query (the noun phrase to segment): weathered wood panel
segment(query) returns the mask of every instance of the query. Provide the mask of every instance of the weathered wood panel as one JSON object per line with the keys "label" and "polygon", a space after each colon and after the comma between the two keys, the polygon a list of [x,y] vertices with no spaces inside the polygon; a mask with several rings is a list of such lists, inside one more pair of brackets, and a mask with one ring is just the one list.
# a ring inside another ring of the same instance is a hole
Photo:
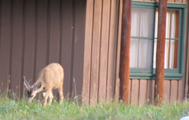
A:
{"label": "weathered wood panel", "polygon": [[[1,80],[0,84],[2,84],[6,87],[1,88],[2,93],[6,89],[8,82],[8,76],[11,75],[10,89],[18,94],[16,95],[22,94],[23,90],[22,76],[25,75],[32,85],[35,82],[41,69],[45,67],[49,63],[54,62],[58,62],[62,64],[64,68],[65,72],[65,79],[64,86],[65,92],[64,90],[65,95],[72,92],[73,85],[71,85],[73,76],[77,79],[79,79],[76,84],[78,84],[77,88],[77,92],[81,95],[82,84],[83,66],[84,38],[85,18],[86,0],[81,1],[59,0],[13,0],[5,0],[7,1],[2,0],[0,5],[2,6],[0,9],[0,21],[1,25],[0,34],[0,66],[1,64],[0,71],[1,71],[0,76]],[[75,34],[72,34],[74,30]]]}
{"label": "weathered wood panel", "polygon": [[119,19],[118,24],[119,22],[118,26],[119,24],[118,29],[118,33],[117,48],[117,55],[116,59],[117,57],[116,66],[116,81],[115,85],[116,83],[115,88],[115,100],[118,102],[120,98],[120,59],[121,45],[121,37],[122,23],[122,11],[123,5],[122,7],[123,0],[120,0],[119,9]]}
{"label": "weathered wood panel", "polygon": [[12,6],[12,21],[11,21],[13,26],[12,27],[12,32],[11,55],[11,73],[10,71],[11,78],[10,87],[11,91],[14,91],[18,96],[20,93],[20,87],[22,80],[21,74],[22,72],[22,63],[23,45],[23,0],[14,0]]}
{"label": "weathered wood panel", "polygon": [[1,0],[0,15],[1,15],[0,22],[1,26],[0,35],[0,67],[0,74],[1,80],[0,87],[0,91],[5,91],[9,85],[10,80],[9,82],[8,78],[10,74],[10,55],[12,34],[11,25],[11,0]]}
{"label": "weathered wood panel", "polygon": [[91,104],[93,104],[97,102],[98,93],[99,75],[99,65],[100,49],[101,32],[101,22],[102,6],[102,1],[100,0],[95,0],[94,5],[94,13],[93,34],[92,51],[92,57],[91,55],[92,59],[91,72],[91,85],[90,96]]}
{"label": "weathered wood panel", "polygon": [[62,45],[61,50],[61,63],[64,67],[65,76],[64,81],[64,93],[69,93],[69,95],[71,94],[72,90],[72,75],[74,75],[70,72],[72,72],[72,62],[71,64],[72,58],[72,53],[73,35],[73,20],[74,22],[73,13],[73,0],[65,0],[61,2],[61,24],[62,22],[61,33],[62,34],[61,37],[62,41],[61,42]]}
{"label": "weathered wood panel", "polygon": [[148,80],[147,91],[147,103],[150,104],[154,104],[154,96],[155,84],[155,80]]}
{"label": "weathered wood panel", "polygon": [[177,97],[178,87],[177,80],[171,80],[171,87],[170,94],[171,92],[170,97],[170,103],[178,102],[177,101]]}
{"label": "weathered wood panel", "polygon": [[132,79],[132,82],[131,89],[132,87],[131,92],[131,104],[139,105],[138,104],[139,98],[139,89],[140,91],[139,86],[139,80],[137,79]]}
{"label": "weathered wood panel", "polygon": [[[116,61],[116,57],[117,41],[118,19],[118,1],[108,1],[108,2],[104,0],[105,1],[94,1],[91,5],[93,4],[94,13],[93,18],[92,41],[91,43],[92,47],[91,49],[89,48],[91,51],[90,58],[91,56],[91,60],[90,67],[91,67],[90,84],[90,96],[91,104],[95,103],[99,100],[101,102],[105,101],[107,102],[113,98],[115,94],[115,86]],[[93,11],[91,9],[90,14],[93,14]],[[87,20],[92,18],[91,16],[90,18],[86,18],[86,22]],[[84,68],[84,75],[85,73],[85,69],[87,69],[88,68]],[[84,67],[86,65],[85,61],[84,63]],[[84,91],[84,86],[83,88],[83,93]],[[86,58],[84,58],[84,62]],[[85,80],[85,75],[84,78]]]}
{"label": "weathered wood panel", "polygon": [[171,81],[169,80],[164,80],[164,100],[167,102],[169,102],[170,96],[170,89],[171,85],[170,87]]}
{"label": "weathered wood panel", "polygon": [[48,30],[48,12],[47,14],[48,8],[48,2],[45,1],[47,0],[39,0],[41,1],[37,1],[36,12],[37,12],[36,17],[36,40],[37,38],[36,45],[36,56],[35,60],[36,62],[34,66],[35,68],[34,79],[36,80],[38,77],[38,75],[41,69],[45,67],[47,64],[47,52],[48,54],[47,49],[48,51],[47,47],[48,33],[49,35]]}
{"label": "weathered wood panel", "polygon": [[48,10],[49,18],[49,46],[48,50],[49,54],[48,63],[57,62],[59,62],[59,58],[60,42],[60,0],[49,0],[49,12]]}
{"label": "weathered wood panel", "polygon": [[[61,62],[59,61],[60,59],[59,60],[60,55],[59,57],[60,53],[59,55],[61,44],[60,43],[60,0],[49,0],[49,12],[48,10],[49,18],[49,39],[48,43],[49,41],[48,56],[50,58],[47,58],[48,64],[50,63],[57,62]],[[58,95],[58,91],[57,90],[53,90],[53,93],[56,95]]]}
{"label": "weathered wood panel", "polygon": [[148,81],[144,79],[142,79],[140,80],[139,93],[139,105],[145,105],[145,104],[147,101],[147,83]]}
{"label": "weathered wood panel", "polygon": [[93,11],[94,1],[92,0],[87,0],[86,12],[86,16],[85,31],[85,38],[84,49],[85,47],[84,56],[84,62],[83,79],[83,90],[82,88],[83,95],[82,93],[83,97],[83,100],[82,100],[84,104],[89,104],[90,92],[90,86],[91,70],[91,56],[92,48],[91,50],[92,45],[92,41],[93,25]]}
{"label": "weathered wood panel", "polygon": [[[167,0],[168,3],[186,3],[187,0]],[[151,2],[159,2],[159,0],[132,0],[134,1],[138,1]]]}
{"label": "weathered wood panel", "polygon": [[[150,104],[154,104],[154,96],[155,80],[136,79],[132,79],[130,80],[131,94],[130,93],[131,100],[131,104],[135,104],[144,105],[146,103]],[[164,101],[167,102],[173,103],[174,102],[182,101],[183,99],[183,89],[182,84],[183,84],[181,80],[164,80]]]}
{"label": "weathered wood panel", "polygon": [[82,26],[85,26],[85,20],[86,4],[86,0],[76,0],[74,3],[74,15],[75,13],[74,22],[74,27],[75,25],[74,34],[74,38],[73,43],[74,41],[73,52],[73,59],[72,57],[73,63],[73,79],[76,81],[74,82],[73,80],[72,89],[73,89],[75,94],[73,95],[76,96],[81,95],[82,91],[83,77],[83,66],[84,46],[84,41],[85,27]]}
{"label": "weathered wood panel", "polygon": [[[131,96],[130,94],[131,100],[131,104],[138,104],[139,101],[139,105],[144,105],[146,103],[150,104],[154,104],[154,96],[155,80],[147,80],[139,79],[141,80],[136,79],[132,79],[130,83],[131,91]],[[174,102],[182,101],[183,99],[183,89],[182,84],[183,84],[181,80],[164,80],[164,101],[167,102],[173,103]]]}
{"label": "weathered wood panel", "polygon": [[174,3],[176,1],[172,0],[167,0],[168,3]]}
{"label": "weathered wood panel", "polygon": [[[34,75],[34,70],[35,58],[35,54],[36,46],[35,48],[36,42],[36,30],[35,32],[36,24],[36,14],[35,7],[36,4],[34,0],[27,0],[25,1],[24,10],[24,20],[23,22],[24,26],[23,30],[24,28],[24,46],[23,50],[24,54],[23,59],[23,72],[21,77],[23,76],[27,76],[27,79],[32,81],[31,82],[31,83],[35,82]],[[21,83],[21,93],[23,90],[23,83]]]}
{"label": "weathered wood panel", "polygon": [[183,3],[187,3],[187,0],[183,0]]}
{"label": "weathered wood panel", "polygon": [[182,0],[175,0],[175,3],[182,3]]}
{"label": "weathered wood panel", "polygon": [[106,100],[107,102],[111,100],[114,96],[115,92],[114,93],[115,89],[115,81],[116,75],[115,77],[116,70],[115,72],[116,68],[116,54],[117,42],[117,38],[118,32],[117,34],[118,28],[118,7],[119,9],[118,5],[119,5],[117,1],[113,0],[111,2],[111,9],[110,24],[109,43],[108,47],[109,45],[108,58],[108,67],[107,84],[107,98]]}
{"label": "weathered wood panel", "polygon": [[107,88],[106,90],[107,84],[107,72],[108,68],[107,70],[108,62],[107,64],[108,56],[108,51],[109,35],[109,31],[110,25],[109,27],[110,19],[110,6],[111,1],[109,0],[103,0],[103,4],[102,19],[102,28],[101,39],[100,56],[100,65],[99,82],[99,101],[100,103],[105,102],[106,98],[106,94]]}
{"label": "weathered wood panel", "polygon": [[142,0],[145,1],[150,2],[154,0]]}
{"label": "weathered wood panel", "polygon": [[185,80],[179,80],[178,83],[178,90],[177,95],[178,93],[177,97],[178,95],[178,102],[182,102],[183,100],[183,90],[184,92],[183,85],[183,81]]}

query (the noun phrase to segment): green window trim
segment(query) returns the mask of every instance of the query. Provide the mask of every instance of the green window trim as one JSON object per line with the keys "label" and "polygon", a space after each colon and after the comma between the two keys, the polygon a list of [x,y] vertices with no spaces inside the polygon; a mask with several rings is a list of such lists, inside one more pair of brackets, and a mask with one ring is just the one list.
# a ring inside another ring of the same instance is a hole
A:
{"label": "green window trim", "polygon": [[[172,79],[177,80],[181,80],[183,76],[183,71],[184,53],[184,41],[185,35],[184,37],[185,31],[185,20],[186,8],[186,4],[180,4],[168,3],[167,6],[167,8],[171,9],[175,9],[180,11],[181,15],[180,13],[179,33],[179,38],[167,38],[165,39],[173,40],[177,40],[179,41],[178,58],[178,68],[174,69],[165,69],[164,78],[166,80],[170,80]],[[148,69],[146,68],[130,68],[130,78],[133,79],[155,79],[155,68]],[[154,9],[158,8],[159,4],[160,3],[154,2],[148,2],[132,1],[132,7],[150,8],[154,8]],[[136,38],[152,40],[156,39],[153,34],[153,38],[143,37],[137,37],[133,36],[130,38]],[[154,24],[155,26],[155,23]],[[153,65],[152,66],[153,68]]]}

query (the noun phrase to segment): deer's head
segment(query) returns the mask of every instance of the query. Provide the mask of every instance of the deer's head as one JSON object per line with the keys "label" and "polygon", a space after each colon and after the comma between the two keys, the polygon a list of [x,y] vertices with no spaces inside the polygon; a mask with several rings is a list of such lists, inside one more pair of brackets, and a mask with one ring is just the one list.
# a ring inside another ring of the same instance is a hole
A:
{"label": "deer's head", "polygon": [[27,100],[26,99],[27,103],[30,103],[36,95],[40,90],[40,89],[42,85],[42,83],[40,82],[36,85],[32,85],[31,87],[29,83],[25,78],[24,76],[23,78],[24,86],[26,87],[26,91],[25,95]]}

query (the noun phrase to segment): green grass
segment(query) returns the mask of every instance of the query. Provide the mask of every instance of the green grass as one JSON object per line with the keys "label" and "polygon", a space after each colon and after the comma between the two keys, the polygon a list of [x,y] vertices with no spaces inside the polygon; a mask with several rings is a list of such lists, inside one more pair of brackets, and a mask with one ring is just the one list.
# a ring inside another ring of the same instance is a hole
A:
{"label": "green grass", "polygon": [[88,107],[83,105],[79,105],[75,102],[64,101],[62,104],[58,104],[55,100],[51,106],[42,107],[42,102],[36,100],[32,103],[31,104],[27,104],[24,99],[18,100],[13,100],[6,97],[0,97],[0,120],[62,120],[116,120],[178,120],[182,117],[188,115],[189,115],[189,102],[171,104],[163,103],[162,107],[159,107],[151,105],[142,106],[132,105],[126,107],[124,104],[110,103],[112,104],[104,104],[93,106]]}

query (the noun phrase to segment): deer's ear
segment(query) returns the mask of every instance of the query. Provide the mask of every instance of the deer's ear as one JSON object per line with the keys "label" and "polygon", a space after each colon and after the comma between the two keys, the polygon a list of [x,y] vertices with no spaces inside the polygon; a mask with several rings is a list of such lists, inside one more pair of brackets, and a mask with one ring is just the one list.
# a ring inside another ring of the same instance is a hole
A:
{"label": "deer's ear", "polygon": [[38,84],[34,86],[34,90],[36,90],[40,88],[41,88],[42,84],[42,82],[39,82]]}
{"label": "deer's ear", "polygon": [[24,84],[27,90],[29,91],[31,87],[27,80],[26,81],[25,77],[24,75],[23,80]]}

